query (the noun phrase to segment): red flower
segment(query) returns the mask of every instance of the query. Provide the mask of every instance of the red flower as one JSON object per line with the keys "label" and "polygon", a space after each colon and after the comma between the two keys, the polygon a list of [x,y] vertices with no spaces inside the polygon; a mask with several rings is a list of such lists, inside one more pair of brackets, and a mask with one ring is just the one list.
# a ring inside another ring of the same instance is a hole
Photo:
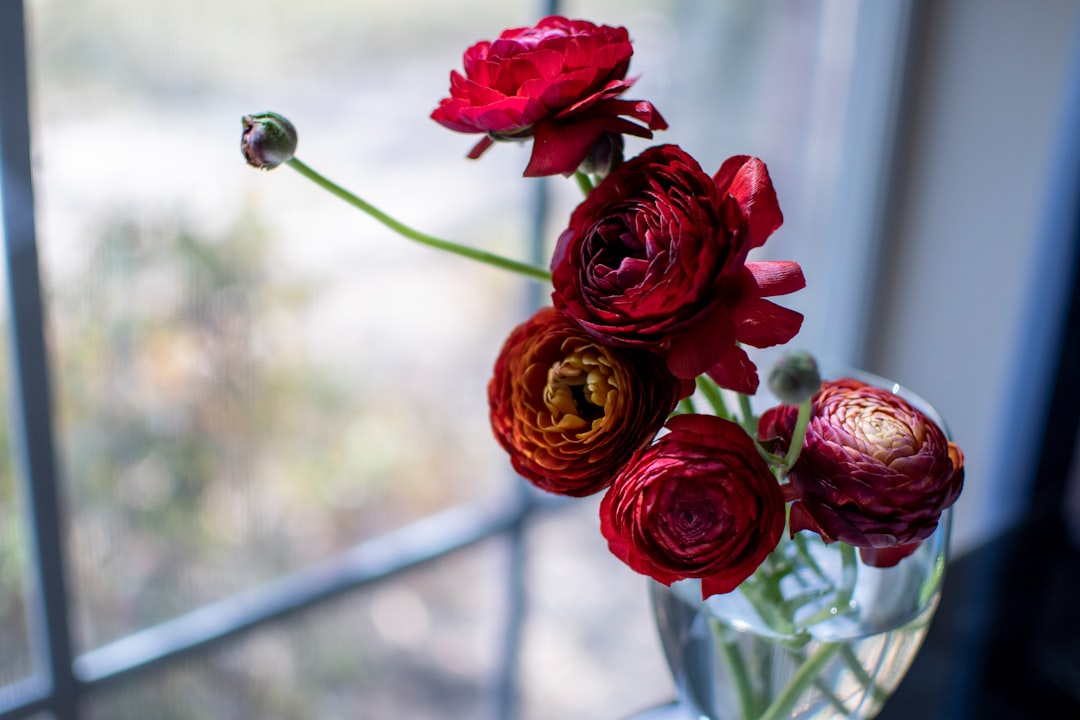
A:
{"label": "red flower", "polygon": [[625,78],[633,50],[625,28],[616,28],[553,16],[543,19],[534,27],[505,30],[495,42],[481,41],[464,53],[464,75],[451,71],[450,97],[443,99],[431,117],[444,126],[459,132],[489,134],[469,153],[471,158],[479,157],[496,139],[534,138],[532,154],[524,175],[529,177],[573,173],[605,134],[628,134],[651,139],[653,130],[667,128],[666,122],[649,102],[617,99],[633,84]]}
{"label": "red flower", "polygon": [[560,236],[552,263],[555,306],[575,318],[585,329],[604,342],[626,346],[645,346],[663,354],[674,375],[689,379],[706,372],[722,386],[752,395],[758,386],[757,369],[737,343],[766,347],[787,342],[800,330],[802,315],[763,298],[795,292],[806,284],[800,267],[795,262],[746,262],[749,251],[762,245],[783,219],[765,164],[756,158],[741,156],[729,158],[711,179],[691,156],[675,145],[662,145],[648,149],[612,172],[573,213],[567,230]]}
{"label": "red flower", "polygon": [[607,487],[634,451],[651,441],[681,397],[689,395],[694,387],[673,377],[656,356],[643,351],[614,349],[601,346],[555,309],[546,307],[514,330],[504,344],[488,388],[491,423],[497,439],[511,457],[512,464],[521,475],[546,491],[573,496],[586,496]]}
{"label": "red flower", "polygon": [[[789,498],[794,498],[790,515],[791,533],[806,529],[819,533],[827,541],[838,540],[860,548],[864,562],[880,567],[891,566],[910,553],[936,529],[941,512],[954,503],[962,490],[964,473],[962,452],[933,421],[898,395],[849,378],[826,383],[813,400],[813,410],[803,450],[789,474]],[[759,435],[766,440],[776,438],[780,450],[785,451],[794,429],[797,408],[782,406],[767,411],[760,419]]]}
{"label": "red flower", "polygon": [[778,543],[785,523],[784,501],[778,483],[747,434],[736,424],[711,415],[678,415],[666,425],[672,431],[635,455],[603,498],[600,509],[602,533],[608,541],[611,552],[636,571],[665,584],[688,578],[702,578],[702,597],[732,591],[755,570]]}

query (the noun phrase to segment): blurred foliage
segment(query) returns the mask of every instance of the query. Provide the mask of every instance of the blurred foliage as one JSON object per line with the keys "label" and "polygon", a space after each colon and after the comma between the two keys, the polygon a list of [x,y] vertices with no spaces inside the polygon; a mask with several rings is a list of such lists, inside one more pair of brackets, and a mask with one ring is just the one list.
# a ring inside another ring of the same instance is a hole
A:
{"label": "blurred foliage", "polygon": [[[179,222],[138,223],[126,217],[104,223],[99,238],[92,238],[83,271],[86,281],[55,287],[51,296],[59,452],[72,507],[73,588],[77,596],[83,642],[88,646],[191,608],[192,600],[214,593],[214,579],[202,577],[245,540],[275,540],[269,551],[284,543],[258,524],[253,478],[267,441],[287,443],[294,431],[290,409],[298,393],[320,398],[327,422],[339,421],[345,409],[318,375],[260,345],[257,318],[304,304],[309,291],[299,285],[271,290],[266,281],[263,234],[245,220],[221,237],[206,239]],[[255,569],[246,557],[231,557],[229,573],[239,582],[284,569],[288,555],[265,551]]]}
{"label": "blurred foliage", "polygon": [[[51,295],[59,456],[72,509],[71,562],[81,648],[88,648],[254,585],[445,505],[462,491],[460,484],[431,482],[435,472],[453,473],[443,460],[458,440],[432,432],[431,410],[422,403],[401,403],[398,387],[407,362],[356,383],[341,375],[305,348],[305,329],[318,287],[277,269],[269,232],[246,217],[217,237],[195,232],[186,221],[167,217],[138,222],[125,215],[105,222],[88,243],[78,282],[56,283]],[[355,358],[356,371],[362,373],[366,360]]]}
{"label": "blurred foliage", "polygon": [[[27,571],[26,527],[22,515],[24,504],[15,484],[16,476],[9,422],[0,422],[0,685],[25,677],[31,670],[24,584]],[[0,389],[0,397],[11,397],[7,387],[9,378],[8,354],[3,351],[0,355],[0,380],[4,381]],[[6,323],[2,324],[6,335]]]}

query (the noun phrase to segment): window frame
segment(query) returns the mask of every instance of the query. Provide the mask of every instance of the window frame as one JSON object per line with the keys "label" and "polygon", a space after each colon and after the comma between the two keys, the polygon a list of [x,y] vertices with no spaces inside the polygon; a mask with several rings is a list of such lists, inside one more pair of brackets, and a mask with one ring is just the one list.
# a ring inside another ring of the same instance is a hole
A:
{"label": "window frame", "polygon": [[[511,556],[504,588],[508,600],[494,703],[497,718],[516,716],[518,659],[526,610],[526,528],[537,513],[563,505],[561,500],[538,496],[522,482],[517,492],[496,505],[477,503],[460,505],[359,544],[331,558],[82,653],[74,653],[64,533],[66,515],[55,456],[48,361],[34,213],[24,0],[0,0],[0,200],[12,328],[14,410],[12,420],[30,540],[29,605],[31,650],[35,672],[31,677],[0,689],[0,720],[15,720],[46,711],[57,720],[78,720],[82,701],[108,684],[162,668],[169,662],[203,652],[269,623],[490,539],[504,544]],[[888,11],[872,3],[859,3],[859,55],[873,60],[859,65],[862,73],[874,76],[860,86],[875,89],[870,97],[851,97],[851,125],[860,131],[847,134],[846,155],[862,158],[859,202],[866,212],[837,226],[836,242],[851,251],[838,254],[849,259],[848,277],[871,278],[877,262],[874,246],[856,248],[883,220],[889,179],[882,169],[889,166],[897,112],[908,53],[910,10],[903,3]],[[837,310],[851,316],[846,336],[833,339],[853,361],[858,358],[863,305],[845,300],[866,290],[854,283],[833,301]],[[549,204],[549,185],[536,181],[531,214],[530,246],[536,263],[543,264]],[[540,15],[558,14],[563,3],[557,0],[539,2]],[[535,308],[543,301],[538,286],[529,301]],[[875,110],[856,112],[869,103]],[[874,38],[890,41],[875,45]]]}
{"label": "window frame", "polygon": [[[525,525],[538,511],[561,503],[536,496],[525,487],[494,505],[476,502],[459,505],[356,545],[324,561],[77,655],[73,651],[66,554],[64,546],[65,513],[55,456],[51,396],[34,213],[25,14],[23,0],[0,0],[0,162],[0,206],[12,327],[10,341],[13,358],[14,439],[29,521],[30,549],[27,601],[34,674],[0,689],[0,720],[13,720],[46,711],[57,720],[78,720],[80,702],[104,685],[163,667],[167,663],[202,652],[237,636],[360,587],[367,586],[493,538],[507,546],[511,559],[505,581],[508,603],[494,703],[497,717],[514,717],[516,672],[524,610]],[[530,241],[534,256],[542,255],[548,204],[548,185],[542,181],[535,184]],[[544,15],[558,13],[559,0],[545,0],[541,8]],[[539,291],[528,301],[539,305]]]}

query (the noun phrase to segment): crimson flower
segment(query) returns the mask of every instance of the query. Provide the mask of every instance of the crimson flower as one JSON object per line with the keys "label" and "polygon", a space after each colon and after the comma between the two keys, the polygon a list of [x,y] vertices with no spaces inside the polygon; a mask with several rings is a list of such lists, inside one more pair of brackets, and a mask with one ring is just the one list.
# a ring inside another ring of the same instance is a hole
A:
{"label": "crimson flower", "polygon": [[478,42],[465,52],[463,62],[465,74],[451,71],[450,97],[443,99],[430,117],[446,127],[459,132],[488,134],[471,150],[470,158],[477,158],[496,140],[533,138],[532,154],[524,175],[528,177],[573,173],[605,136],[627,134],[651,139],[653,130],[667,129],[666,123],[650,102],[618,99],[634,82],[625,78],[633,50],[626,29],[552,16],[543,19],[534,27],[505,30],[497,40]]}
{"label": "crimson flower", "polygon": [[732,156],[711,179],[691,156],[675,145],[653,146],[614,170],[573,212],[568,228],[560,236],[552,262],[554,305],[576,319],[589,333],[609,344],[647,347],[664,355],[673,374],[688,379],[706,372],[721,386],[752,395],[757,390],[757,369],[737,343],[763,348],[789,341],[799,330],[803,316],[764,298],[793,292],[806,285],[800,266],[794,262],[747,262],[748,251],[761,246],[783,220],[767,168],[759,158]]}
{"label": "crimson flower", "polygon": [[660,359],[648,352],[604,347],[551,307],[543,309],[513,330],[502,348],[488,389],[491,423],[497,440],[509,454],[514,468],[524,477],[545,491],[572,496],[585,496],[606,488],[634,451],[651,441],[681,397],[689,395],[694,387],[671,376]]}
{"label": "crimson flower", "polygon": [[678,415],[667,422],[670,432],[636,454],[605,495],[600,505],[601,529],[612,553],[633,569],[667,585],[686,578],[702,578],[702,597],[729,592],[750,576],[776,546],[782,534],[785,521],[784,501],[779,485],[750,438],[737,424],[711,415]]}
{"label": "crimson flower", "polygon": [[[941,512],[954,503],[962,490],[964,475],[963,454],[935,423],[899,395],[849,378],[825,383],[813,400],[813,410],[805,442],[798,460],[789,473],[790,529],[792,533],[805,529],[818,533],[828,542],[838,540],[860,548],[864,562],[887,568],[915,550],[937,527]],[[781,451],[786,450],[796,422],[797,408],[782,405],[761,415],[758,434],[766,441],[774,440]]]}

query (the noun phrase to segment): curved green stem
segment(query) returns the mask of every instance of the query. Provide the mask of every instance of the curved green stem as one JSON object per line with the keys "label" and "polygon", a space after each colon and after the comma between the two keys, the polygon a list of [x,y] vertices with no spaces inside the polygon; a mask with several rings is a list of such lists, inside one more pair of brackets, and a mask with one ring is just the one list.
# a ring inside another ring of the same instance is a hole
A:
{"label": "curved green stem", "polygon": [[286,163],[292,168],[327,191],[367,214],[387,227],[406,238],[439,250],[445,251],[542,281],[551,281],[550,271],[538,267],[425,234],[410,227],[391,217],[354,194],[329,180],[296,158],[292,158]]}

